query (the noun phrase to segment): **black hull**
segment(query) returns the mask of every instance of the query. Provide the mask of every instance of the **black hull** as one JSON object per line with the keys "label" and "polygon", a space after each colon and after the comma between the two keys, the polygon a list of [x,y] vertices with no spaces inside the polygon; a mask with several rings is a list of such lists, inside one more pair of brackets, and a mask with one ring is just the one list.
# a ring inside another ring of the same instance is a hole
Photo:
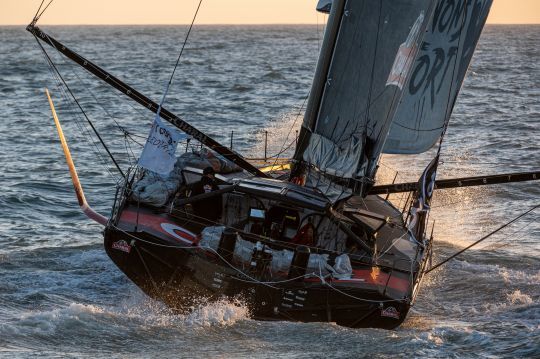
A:
{"label": "black hull", "polygon": [[[143,232],[131,233],[109,228],[105,232],[104,244],[107,254],[118,267],[139,287],[149,296],[164,303],[171,308],[181,313],[186,313],[196,305],[226,298],[239,300],[247,305],[253,318],[264,320],[282,320],[308,322],[334,322],[339,325],[356,328],[371,327],[390,329],[396,328],[404,321],[410,307],[410,302],[389,297],[379,290],[368,290],[351,287],[340,287],[329,285],[320,281],[298,280],[271,284],[254,281],[255,274],[248,276],[244,275],[215,254],[197,246],[180,247]],[[117,243],[123,243],[128,245],[119,249]]]}

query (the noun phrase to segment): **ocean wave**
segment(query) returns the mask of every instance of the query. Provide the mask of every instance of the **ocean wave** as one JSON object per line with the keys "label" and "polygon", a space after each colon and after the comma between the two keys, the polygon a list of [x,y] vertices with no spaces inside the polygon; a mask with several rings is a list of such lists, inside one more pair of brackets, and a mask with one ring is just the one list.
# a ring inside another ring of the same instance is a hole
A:
{"label": "ocean wave", "polygon": [[[142,357],[215,356],[242,357],[471,357],[539,357],[540,310],[537,230],[533,227],[512,243],[512,254],[503,250],[472,250],[428,276],[406,323],[396,331],[346,329],[327,323],[254,322],[241,302],[199,303],[189,314],[179,314],[148,298],[117,269],[102,249],[101,228],[84,219],[77,207],[42,87],[53,84],[33,38],[21,28],[0,28],[5,40],[0,43],[0,74],[6,82],[0,86],[4,116],[0,131],[3,193],[0,197],[0,344],[0,356],[33,356]],[[234,149],[240,153],[264,155],[264,130],[269,130],[267,154],[274,154],[290,143],[301,123],[305,107],[300,109],[311,83],[315,69],[319,38],[316,27],[200,27],[195,29],[165,105],[198,128],[229,143],[229,130],[234,129]],[[471,73],[458,99],[442,149],[442,159],[454,158],[457,163],[440,165],[439,178],[518,171],[507,163],[521,165],[519,171],[537,165],[538,85],[538,27],[487,27],[471,66]],[[174,31],[167,27],[54,27],[52,33],[151,98],[158,99],[177,46],[166,40]],[[442,259],[496,227],[513,211],[519,212],[539,195],[535,183],[437,192],[430,218],[435,219],[436,253]],[[126,145],[112,118],[128,130],[146,137],[153,115],[95,81],[82,70],[76,72],[88,84],[80,84],[51,48],[51,54],[73,89],[116,157],[127,163]],[[78,134],[71,107],[58,99],[59,112],[90,202],[102,212],[114,200],[114,182],[104,170],[91,142]],[[381,174],[391,182],[398,171],[398,181],[416,181],[431,153],[419,156],[395,156],[388,164],[391,169]],[[88,89],[92,90],[113,118],[89,102]],[[134,156],[142,149],[131,143]],[[291,156],[294,145],[282,156]],[[61,93],[53,91],[55,100]]]}
{"label": "ocean wave", "polygon": [[216,301],[200,300],[198,305],[194,305],[187,314],[177,314],[173,309],[169,308],[162,303],[151,299],[138,290],[131,296],[114,309],[114,313],[151,325],[169,327],[177,327],[181,326],[185,327],[202,328],[216,326],[229,326],[234,324],[239,321],[249,319],[249,311],[246,305],[240,300],[233,300],[223,299]]}
{"label": "ocean wave", "polygon": [[137,328],[145,328],[149,330],[159,328],[182,330],[202,328],[230,326],[242,320],[246,320],[250,317],[247,308],[241,302],[224,300],[200,305],[195,308],[188,314],[175,314],[162,304],[146,298],[135,304],[123,304],[117,307],[111,307],[92,304],[76,303],[72,302],[63,307],[44,310],[23,312],[19,314],[18,318],[3,322],[0,334],[7,336],[22,336],[31,337],[36,335],[54,337],[60,333],[74,329],[81,335],[88,334],[93,331],[104,331],[122,328],[126,330]]}

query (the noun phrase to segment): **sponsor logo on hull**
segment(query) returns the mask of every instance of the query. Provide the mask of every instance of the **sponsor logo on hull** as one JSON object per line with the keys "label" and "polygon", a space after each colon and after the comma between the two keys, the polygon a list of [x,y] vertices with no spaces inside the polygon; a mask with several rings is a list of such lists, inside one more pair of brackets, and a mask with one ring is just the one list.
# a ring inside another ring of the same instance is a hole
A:
{"label": "sponsor logo on hull", "polygon": [[131,246],[124,240],[118,240],[120,241],[113,242],[112,247],[114,249],[122,251],[126,253],[130,253],[131,249]]}
{"label": "sponsor logo on hull", "polygon": [[189,231],[181,227],[171,223],[161,223],[161,227],[165,232],[174,237],[186,243],[192,244],[196,239],[196,235]]}
{"label": "sponsor logo on hull", "polygon": [[386,317],[395,319],[399,319],[400,318],[400,314],[397,310],[397,309],[391,306],[386,308],[381,311],[381,317]]}

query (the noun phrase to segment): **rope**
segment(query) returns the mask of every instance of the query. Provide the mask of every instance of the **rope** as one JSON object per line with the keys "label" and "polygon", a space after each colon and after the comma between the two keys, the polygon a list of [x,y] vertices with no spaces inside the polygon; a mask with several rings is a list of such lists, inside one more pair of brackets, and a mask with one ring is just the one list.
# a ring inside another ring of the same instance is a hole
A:
{"label": "rope", "polygon": [[[77,125],[81,133],[82,134],[86,133],[86,136],[92,140],[90,142],[86,137],[82,137],[84,140],[92,144],[94,148],[96,156],[100,159],[103,164],[105,169],[114,180],[116,183],[118,180],[116,177],[109,169],[106,162],[98,148],[97,144],[92,137],[88,128],[84,124],[84,120],[81,115],[80,112],[75,109],[69,95],[67,93],[59,76],[57,72],[55,72],[50,60],[44,52],[44,56],[49,66],[49,71],[52,77],[56,82],[57,88],[61,95],[63,99],[67,104],[69,108],[74,115],[75,122]],[[77,133],[77,138],[82,138],[78,135]],[[42,52],[45,49],[41,48]]]}
{"label": "rope", "polygon": [[54,0],[50,0],[49,2],[41,12],[40,11],[45,1],[46,0],[42,0],[40,5],[39,5],[38,9],[35,14],[31,23],[31,25],[35,25],[40,18],[48,8]]}
{"label": "rope", "polygon": [[121,175],[121,176],[125,178],[125,175],[114,157],[110,151],[102,138],[90,119],[89,118],[76,97],[64,79],[56,66],[40,42],[38,38],[34,35],[35,38],[44,55],[46,56],[48,63],[52,68],[67,90],[91,127],[114,164]]}
{"label": "rope", "polygon": [[537,204],[525,212],[516,217],[510,221],[504,224],[495,230],[486,235],[472,244],[459,251],[458,252],[432,267],[425,272],[425,274],[429,273],[439,267],[443,265],[452,259],[458,256],[464,252],[469,249],[495,234],[506,227],[540,207],[540,204]]}
{"label": "rope", "polygon": [[272,158],[275,157],[275,162],[274,160],[273,166],[275,166],[283,153],[290,149],[295,142],[296,144],[296,139],[294,139],[285,149],[285,144],[286,144],[292,131],[295,127],[298,120],[306,103],[306,102],[309,97],[309,93],[308,93],[299,109],[294,121],[291,127],[290,128],[288,133],[281,147],[279,152],[275,155],[268,158]]}
{"label": "rope", "polygon": [[172,83],[173,78],[180,61],[182,55],[188,40],[195,21],[201,5],[203,0],[200,0],[189,28],[180,52],[168,82],[162,98],[157,111],[155,115],[159,117],[161,109],[169,90]]}
{"label": "rope", "polygon": [[488,244],[484,247],[482,248],[483,250],[488,249],[499,249],[506,246],[511,244],[510,242],[499,244],[504,240],[505,240],[509,237],[515,237],[515,235],[524,231],[532,224],[537,223],[538,219],[533,217],[531,220],[520,228],[515,231],[511,233],[507,236],[501,239],[497,240],[492,243]]}
{"label": "rope", "polygon": [[50,0],[48,4],[45,7],[38,15],[36,19],[37,22],[40,18],[45,12],[54,0]]}
{"label": "rope", "polygon": [[186,249],[190,250],[197,249],[207,250],[213,253],[226,263],[229,267],[250,280],[246,280],[239,278],[234,278],[232,279],[250,283],[254,283],[266,286],[273,289],[281,289],[272,285],[273,284],[281,284],[304,278],[319,278],[323,284],[331,289],[344,295],[363,302],[376,303],[401,302],[405,300],[402,299],[382,300],[373,300],[357,297],[347,293],[335,287],[328,283],[323,275],[319,264],[319,269],[321,272],[319,275],[313,272],[309,273],[293,278],[280,281],[261,281],[250,276],[229,262],[224,258],[215,250],[210,247],[196,246],[183,246],[169,245],[151,242],[138,237],[113,225],[112,227],[134,239],[147,244],[165,248],[180,249]]}
{"label": "rope", "polygon": [[32,23],[32,24],[36,24],[34,23],[37,22],[38,18],[38,15],[45,0],[42,0],[33,18]]}

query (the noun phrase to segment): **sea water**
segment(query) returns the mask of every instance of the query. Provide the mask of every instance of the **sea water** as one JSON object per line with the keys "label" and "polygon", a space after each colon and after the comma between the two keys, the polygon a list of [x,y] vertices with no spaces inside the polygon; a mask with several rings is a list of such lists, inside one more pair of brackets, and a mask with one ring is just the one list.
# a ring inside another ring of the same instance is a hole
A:
{"label": "sea water", "polygon": [[[79,211],[43,88],[50,88],[89,202],[98,211],[108,215],[119,175],[83,118],[56,83],[34,38],[21,27],[0,27],[0,255],[0,357],[239,357],[346,358],[369,357],[540,357],[540,213],[530,214],[428,276],[407,321],[397,330],[351,329],[328,323],[259,322],[249,318],[249,311],[240,301],[198,305],[190,315],[175,315],[161,304],[148,298],[117,269],[103,251],[101,227],[89,220]],[[197,26],[192,34],[166,102],[166,107],[199,129],[230,146],[248,157],[264,157],[264,137],[268,130],[268,156],[284,150],[284,156],[290,155],[316,64],[322,29],[315,26]],[[443,145],[439,178],[524,171],[539,168],[540,116],[540,26],[487,26],[482,36]],[[44,30],[156,101],[161,97],[186,31],[186,27],[109,26],[64,27],[44,26]],[[434,264],[540,202],[539,182],[524,183],[440,191],[435,194],[430,224],[435,221]],[[49,54],[124,170],[137,159],[154,116],[48,49]],[[384,156],[379,172],[379,181],[390,182],[398,172],[397,181],[415,181],[434,153],[417,156]],[[400,194],[391,198],[398,207],[406,201]]]}

